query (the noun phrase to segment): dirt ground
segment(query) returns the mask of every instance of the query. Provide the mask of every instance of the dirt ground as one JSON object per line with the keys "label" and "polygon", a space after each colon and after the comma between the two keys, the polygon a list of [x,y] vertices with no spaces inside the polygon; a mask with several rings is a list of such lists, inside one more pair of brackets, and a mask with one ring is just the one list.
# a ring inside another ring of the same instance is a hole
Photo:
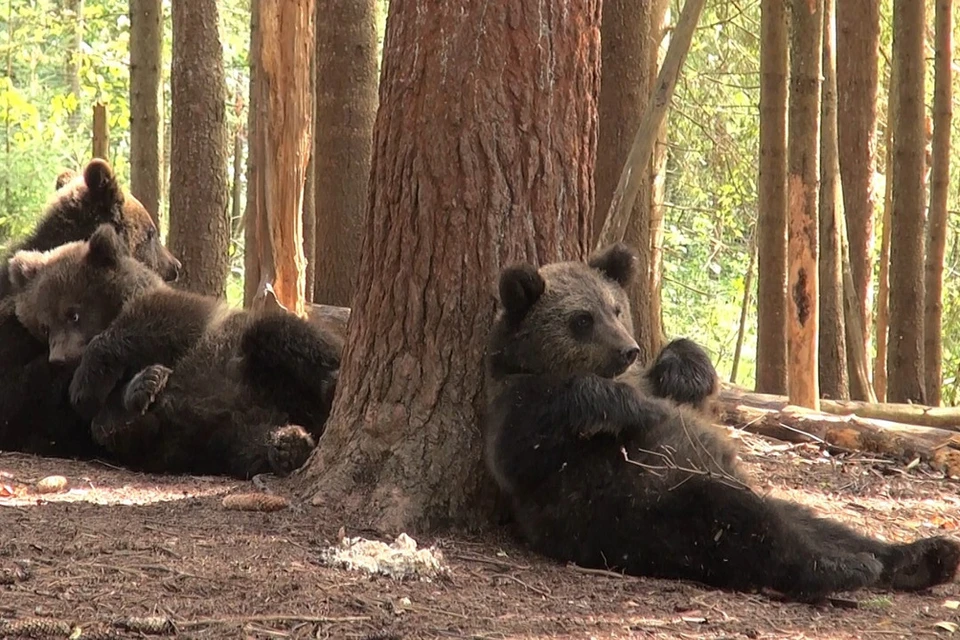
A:
{"label": "dirt ground", "polygon": [[[265,490],[292,498],[282,482],[271,478],[254,483],[207,477],[150,476],[103,465],[0,453],[0,637],[91,638],[341,638],[345,639],[482,638],[837,638],[960,637],[960,582],[920,594],[865,592],[843,595],[821,606],[786,603],[766,595],[725,593],[695,584],[590,573],[535,557],[505,535],[480,540],[461,536],[417,539],[421,547],[437,545],[450,568],[451,577],[430,582],[405,581],[323,566],[319,551],[334,543],[342,526],[348,536],[374,536],[326,515],[321,508],[292,499],[291,508],[267,513],[227,510],[222,504],[223,495]],[[743,457],[763,488],[810,505],[891,541],[955,531],[960,521],[959,485],[918,465],[910,467],[860,456],[832,457],[811,446],[778,444],[743,435]],[[35,481],[55,473],[68,478],[68,491],[38,494]]]}

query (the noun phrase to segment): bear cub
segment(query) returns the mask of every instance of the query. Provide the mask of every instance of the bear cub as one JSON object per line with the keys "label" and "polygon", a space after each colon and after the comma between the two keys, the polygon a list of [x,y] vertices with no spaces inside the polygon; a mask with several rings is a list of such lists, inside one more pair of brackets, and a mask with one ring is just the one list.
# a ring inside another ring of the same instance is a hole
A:
{"label": "bear cub", "polygon": [[17,270],[37,267],[52,256],[41,253],[56,252],[61,245],[87,240],[100,223],[109,223],[115,227],[133,255],[167,280],[177,280],[180,264],[160,243],[156,227],[140,202],[121,187],[107,162],[96,159],[87,164],[81,176],[66,170],[56,178],[56,192],[32,232],[14,247],[23,259],[4,258],[0,263],[0,449],[21,451],[35,454],[89,457],[102,453],[90,439],[88,426],[70,406],[67,391],[75,363],[66,361],[57,353],[48,353],[47,341],[35,339],[17,319],[15,295],[24,283]]}
{"label": "bear cub", "polygon": [[503,269],[499,283],[500,309],[489,337],[487,363],[486,461],[489,471],[511,504],[513,516],[526,540],[539,552],[556,559],[643,576],[694,580],[716,587],[737,590],[771,589],[797,600],[814,601],[834,592],[867,587],[916,590],[953,580],[960,562],[960,543],[944,537],[933,537],[906,544],[890,544],[864,536],[839,522],[828,520],[797,504],[756,494],[739,464],[731,441],[698,410],[716,387],[704,363],[705,354],[684,342],[669,345],[638,385],[637,350],[625,289],[635,272],[635,253],[618,243],[582,262],[553,263],[539,268],[521,264]]}
{"label": "bear cub", "polygon": [[[310,453],[329,413],[342,345],[311,324],[285,312],[261,314],[227,307],[221,300],[172,289],[144,265],[128,256],[114,228],[104,224],[93,234],[84,251],[62,253],[21,277],[29,281],[16,312],[34,335],[47,338],[51,350],[82,353],[68,392],[78,414],[91,421],[92,439],[121,464],[148,471],[226,474],[244,478],[267,471],[285,474],[300,466]],[[123,305],[113,305],[115,288]]]}

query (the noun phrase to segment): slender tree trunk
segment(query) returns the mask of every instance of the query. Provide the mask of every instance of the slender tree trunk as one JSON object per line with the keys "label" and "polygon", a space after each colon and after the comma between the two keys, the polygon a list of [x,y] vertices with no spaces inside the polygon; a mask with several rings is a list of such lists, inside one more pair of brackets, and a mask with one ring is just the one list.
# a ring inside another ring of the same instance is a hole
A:
{"label": "slender tree trunk", "polygon": [[758,188],[758,308],[756,390],[763,393],[785,394],[787,389],[786,291],[787,283],[787,122],[789,60],[787,11],[785,0],[761,0],[760,103],[760,164]]}
{"label": "slender tree trunk", "polygon": [[131,191],[143,204],[159,228],[161,170],[160,146],[162,123],[160,115],[162,50],[162,0],[131,0],[129,9],[130,21],[130,177]]}
{"label": "slender tree trunk", "polygon": [[[842,181],[843,207],[848,239],[852,273],[859,305],[860,322],[863,328],[863,352],[868,354],[873,300],[872,277],[873,273],[874,215],[876,196],[874,189],[874,174],[877,163],[877,113],[880,12],[879,0],[863,0],[858,2],[838,1],[836,8],[837,33],[836,38],[838,121],[842,124],[838,131],[840,172]],[[855,400],[868,400],[868,390],[855,375],[850,377],[850,395]],[[853,345],[847,343],[848,367],[852,372],[855,365]]]}
{"label": "slender tree trunk", "polygon": [[[262,77],[259,55],[250,55],[248,114],[247,131],[248,148],[247,155],[247,193],[244,219],[244,307],[250,308],[254,302],[261,277],[260,254],[258,245],[259,223],[256,190],[254,183],[254,177],[262,172],[264,150],[258,128],[262,125],[264,114],[260,104],[259,96]],[[259,0],[251,0],[250,39],[250,51],[255,52],[260,50]]]}
{"label": "slender tree trunk", "polygon": [[925,272],[924,351],[924,363],[926,399],[928,405],[939,405],[941,401],[942,369],[942,336],[941,332],[943,272],[948,214],[947,210],[949,181],[950,139],[952,113],[953,0],[937,0],[935,12],[935,65],[932,156],[929,215]]}
{"label": "slender tree trunk", "polygon": [[819,204],[820,242],[819,267],[820,289],[819,375],[820,393],[823,398],[846,400],[850,398],[845,335],[841,243],[840,234],[844,219],[838,155],[837,87],[834,26],[835,0],[823,0],[823,85],[821,106],[820,171],[820,200]]}
{"label": "slender tree trunk", "polygon": [[237,127],[233,137],[233,160],[230,208],[231,238],[240,232],[242,224],[242,212],[241,201],[242,189],[243,159],[242,155],[243,145],[243,135],[242,127]]}
{"label": "slender tree trunk", "polygon": [[819,150],[823,15],[823,0],[793,0],[791,39],[791,71],[789,107],[788,180],[789,219],[788,226],[788,393],[791,403],[816,410],[819,406],[818,371],[819,290],[818,257],[818,208]]}
{"label": "slender tree trunk", "polygon": [[362,230],[368,204],[368,188],[374,124],[377,108],[378,71],[377,66],[377,16],[379,8],[377,0],[335,0],[317,4],[316,138],[314,146],[317,225],[315,291],[315,298],[319,303],[350,307],[356,281]]}
{"label": "slender tree trunk", "polygon": [[924,283],[923,276],[925,192],[924,77],[924,44],[925,12],[924,3],[913,0],[894,0],[894,16],[893,57],[897,63],[898,82],[893,88],[898,97],[898,116],[893,131],[893,167],[891,237],[897,240],[890,245],[890,311],[889,348],[887,364],[887,397],[889,401],[924,403],[923,344]]}
{"label": "slender tree trunk", "polygon": [[214,296],[224,296],[228,266],[229,224],[227,206],[225,99],[223,62],[218,30],[217,0],[192,0],[173,3],[173,55],[171,77],[172,104],[171,135],[170,219],[169,242],[171,250],[183,264],[179,286],[187,290]]}
{"label": "slender tree trunk", "polygon": [[302,474],[319,501],[344,508],[358,524],[392,532],[411,532],[449,525],[483,525],[490,521],[493,491],[482,464],[482,436],[477,422],[484,401],[482,358],[496,303],[491,288],[501,267],[516,261],[544,262],[585,256],[594,208],[593,173],[597,140],[596,107],[600,68],[599,0],[546,0],[538,6],[518,0],[481,4],[450,0],[423,12],[416,3],[391,2],[385,43],[380,105],[374,135],[370,202],[346,347],[333,412],[318,449]]}
{"label": "slender tree trunk", "polygon": [[70,114],[68,118],[68,124],[72,130],[76,130],[80,127],[83,119],[83,101],[81,93],[80,64],[80,59],[83,42],[84,30],[84,0],[67,0],[66,7],[73,26],[73,32],[70,44],[68,48],[65,69],[71,92],[77,101],[77,105]]}
{"label": "slender tree trunk", "polygon": [[[596,173],[596,206],[593,227],[593,240],[598,239],[644,111],[653,93],[658,72],[658,56],[668,1],[637,2],[630,0],[605,0],[601,31],[602,78],[599,104],[599,140]],[[654,282],[659,282],[659,257],[658,230],[662,230],[662,212],[656,196],[661,193],[666,146],[659,140],[644,174],[624,240],[638,249],[637,277],[629,292],[636,336],[641,351],[638,361],[651,361],[659,351],[662,341],[659,288],[652,289]],[[665,134],[665,127],[661,127],[660,138]]]}
{"label": "slender tree trunk", "polygon": [[[893,125],[896,121],[896,92],[891,90],[888,105],[888,122],[885,135],[886,153],[884,208],[882,218],[878,281],[876,304],[876,354],[873,371],[873,383],[878,402],[885,402],[887,395],[887,381],[886,366],[888,350],[887,345],[889,322],[889,278],[892,202],[892,172],[893,156],[892,135]],[[890,87],[896,87],[896,63],[892,60]]]}

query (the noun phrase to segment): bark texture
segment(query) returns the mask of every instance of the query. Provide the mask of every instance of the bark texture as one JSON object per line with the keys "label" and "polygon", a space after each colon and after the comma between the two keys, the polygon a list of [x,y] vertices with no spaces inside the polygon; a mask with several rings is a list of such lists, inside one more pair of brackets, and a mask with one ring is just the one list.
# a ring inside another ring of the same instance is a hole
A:
{"label": "bark texture", "polygon": [[[260,104],[259,94],[262,74],[259,55],[249,55],[250,72],[247,130],[248,144],[246,177],[247,193],[244,215],[244,308],[250,308],[254,302],[261,277],[260,252],[257,243],[260,222],[257,215],[258,209],[253,186],[254,178],[262,171],[264,151],[258,129],[262,124],[263,115]],[[260,39],[259,0],[251,0],[250,37],[250,52],[259,51]]]}
{"label": "bark texture", "polygon": [[924,3],[911,0],[894,0],[894,19],[893,56],[896,61],[898,80],[893,89],[897,94],[898,116],[893,131],[893,149],[891,237],[897,240],[890,243],[889,337],[887,367],[887,399],[892,402],[925,403],[923,360],[924,267],[926,142],[924,124],[924,42],[925,12]]}
{"label": "bark texture", "polygon": [[758,186],[758,309],[756,387],[758,392],[784,394],[787,390],[787,342],[786,338],[787,280],[787,120],[789,64],[787,11],[785,0],[761,0],[760,103],[760,164]]}
{"label": "bark texture", "polygon": [[[877,113],[880,18],[879,0],[862,0],[858,2],[838,1],[836,5],[837,43],[837,75],[838,121],[843,124],[838,129],[840,171],[843,187],[843,201],[852,273],[859,306],[860,323],[863,328],[863,352],[868,353],[872,322],[873,290],[871,283],[873,274],[874,214],[877,197],[874,187],[874,175],[877,164]],[[850,377],[850,393],[855,400],[868,399],[867,389],[855,375]],[[847,357],[850,368],[854,366],[853,345],[847,343]]]}
{"label": "bark texture", "polygon": [[817,410],[819,406],[818,351],[819,310],[818,235],[818,213],[819,145],[822,59],[823,0],[793,0],[791,39],[791,70],[788,127],[788,197],[789,207],[788,230],[788,395],[792,404]]}
{"label": "bark texture", "polygon": [[545,262],[585,256],[594,208],[593,172],[597,142],[596,103],[599,86],[599,0],[551,0],[535,5],[519,0],[485,3],[390,3],[372,161],[370,207],[364,227],[358,282],[333,412],[319,446],[300,476],[318,500],[342,507],[359,524],[394,533],[420,531],[451,525],[483,525],[490,522],[493,490],[482,463],[482,437],[478,420],[484,403],[482,364],[487,335],[496,306],[494,293],[500,268],[515,261]]}
{"label": "bark texture", "polygon": [[216,0],[192,0],[188,2],[174,2],[172,6],[173,28],[173,55],[171,73],[171,155],[169,247],[183,264],[178,286],[190,291],[220,297],[224,296],[227,275],[229,235],[224,71],[218,29],[218,4]]}
{"label": "bark texture", "polygon": [[130,21],[130,179],[131,191],[141,202],[159,227],[159,217],[161,193],[161,131],[162,123],[160,105],[162,50],[162,0],[131,0],[129,9]]}
{"label": "bark texture", "polygon": [[363,225],[367,209],[374,122],[376,117],[378,94],[377,26],[378,0],[334,0],[318,4],[317,21],[316,110],[314,156],[316,211],[315,285],[314,296],[317,302],[339,306],[350,306],[356,282]]}

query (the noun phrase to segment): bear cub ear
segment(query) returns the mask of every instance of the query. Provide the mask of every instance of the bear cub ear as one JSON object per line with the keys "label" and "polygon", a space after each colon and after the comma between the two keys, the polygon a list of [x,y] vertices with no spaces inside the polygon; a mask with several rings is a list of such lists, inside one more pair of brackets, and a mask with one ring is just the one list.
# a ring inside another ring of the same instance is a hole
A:
{"label": "bear cub ear", "polygon": [[8,260],[8,277],[14,293],[19,292],[26,288],[33,279],[39,274],[49,261],[50,254],[46,252],[27,250],[19,250]]}
{"label": "bear cub ear", "polygon": [[501,303],[508,317],[512,320],[517,321],[523,318],[529,310],[539,299],[545,290],[545,282],[536,267],[528,264],[520,264],[505,268],[501,273],[499,285],[499,294]]}
{"label": "bear cub ear", "polygon": [[96,158],[88,163],[84,170],[84,181],[90,193],[100,197],[119,200],[120,194],[120,188],[110,164],[104,160]]}
{"label": "bear cub ear", "polygon": [[77,173],[70,169],[63,170],[57,177],[55,184],[55,190],[59,191],[63,187],[77,177]]}
{"label": "bear cub ear", "polygon": [[113,226],[109,224],[101,224],[89,239],[86,261],[94,267],[110,269],[117,267],[122,257],[127,254],[126,248]]}
{"label": "bear cub ear", "polygon": [[623,243],[615,243],[606,247],[589,258],[588,265],[592,268],[598,270],[606,277],[624,288],[629,284],[635,273],[638,256],[632,248]]}

